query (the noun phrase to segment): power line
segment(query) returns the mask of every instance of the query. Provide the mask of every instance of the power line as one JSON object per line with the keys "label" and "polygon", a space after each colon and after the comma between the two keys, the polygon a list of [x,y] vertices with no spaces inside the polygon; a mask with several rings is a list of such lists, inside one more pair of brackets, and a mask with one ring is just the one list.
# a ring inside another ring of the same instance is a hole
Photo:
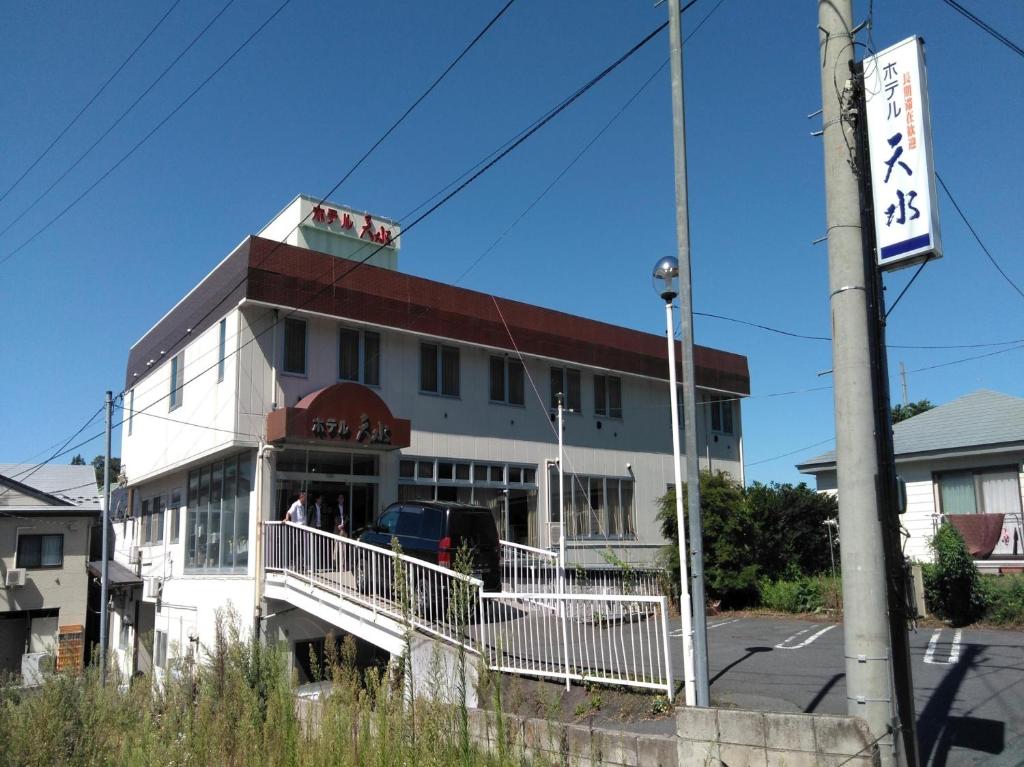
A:
{"label": "power line", "polygon": [[74,116],[42,152],[0,196],[1,203],[8,195],[38,164],[71,128],[75,125],[79,118],[83,115],[134,57],[178,5],[181,0],[174,0],[170,7],[116,69],[100,87],[89,100]]}
{"label": "power line", "polygon": [[1024,291],[1012,280],[998,263],[991,253],[981,240],[978,234],[953,196],[940,174],[936,172],[936,177],[950,201],[973,236],[985,254],[1000,274],[1021,297],[1024,298]]}
{"label": "power line", "polygon": [[806,450],[833,442],[835,438],[834,436],[827,439],[791,451],[767,458],[745,463],[745,467],[748,467],[770,462],[802,452]]}
{"label": "power line", "polygon": [[41,235],[75,206],[140,148],[210,82],[218,74],[292,1],[285,1],[266,19],[209,75],[197,86],[165,117],[124,155],[88,187],[60,211],[48,220],[46,224],[0,260],[1,266]]}
{"label": "power line", "polygon": [[1003,44],[1019,56],[1024,57],[1024,51],[1021,47],[970,11],[955,0],[943,0],[946,4],[987,33],[999,42]]}
{"label": "power line", "polygon": [[[378,138],[363,154],[318,201],[318,205],[324,204],[415,109],[448,75],[454,68],[476,45],[507,11],[515,0],[509,0],[484,26],[432,82]],[[226,291],[220,301],[216,303],[201,317],[193,323],[193,327],[201,326],[248,277],[244,276]],[[268,260],[312,214],[312,210],[291,228],[256,265],[257,268]],[[189,336],[188,331],[166,348],[172,349]],[[360,252],[368,243],[360,246],[356,253]]]}
{"label": "power line", "polygon": [[[82,433],[87,428],[88,428],[97,417],[103,411],[105,406],[101,405],[78,430],[65,440],[61,446],[50,457],[39,463],[24,470],[10,475],[9,479],[19,481],[23,483],[40,469],[60,456],[74,448],[66,450],[68,444]],[[6,494],[10,489],[9,487],[0,491],[0,495]]]}
{"label": "power line", "polygon": [[994,356],[1009,352],[1024,350],[1024,345],[1020,345],[1009,348],[964,358],[906,371],[908,373],[916,373],[959,364],[967,362]]}
{"label": "power line", "polygon": [[150,84],[91,145],[59,176],[38,196],[0,231],[0,236],[4,235],[41,201],[89,155],[155,87],[185,55],[206,33],[212,26],[227,10],[233,4],[234,0],[229,0],[220,10]]}

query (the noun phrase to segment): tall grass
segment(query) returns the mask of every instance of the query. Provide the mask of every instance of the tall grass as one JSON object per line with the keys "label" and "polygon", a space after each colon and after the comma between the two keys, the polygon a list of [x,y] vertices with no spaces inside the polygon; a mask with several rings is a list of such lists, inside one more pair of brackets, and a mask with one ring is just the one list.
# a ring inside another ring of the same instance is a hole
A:
{"label": "tall grass", "polygon": [[[101,685],[95,667],[77,676],[58,674],[49,677],[41,687],[27,692],[11,686],[0,688],[0,764],[31,767],[117,765],[298,767],[424,765],[493,765],[497,767],[522,763],[523,752],[484,753],[470,743],[465,707],[443,700],[409,700],[410,691],[393,664],[391,670],[357,668],[354,640],[328,641],[322,677],[330,681],[329,691],[317,705],[296,704],[290,660],[284,649],[242,639],[229,621],[221,621],[214,644],[197,664],[187,659],[177,662],[162,686],[147,677],[125,680],[114,670],[106,687]],[[450,683],[440,671],[432,685],[437,688]]]}

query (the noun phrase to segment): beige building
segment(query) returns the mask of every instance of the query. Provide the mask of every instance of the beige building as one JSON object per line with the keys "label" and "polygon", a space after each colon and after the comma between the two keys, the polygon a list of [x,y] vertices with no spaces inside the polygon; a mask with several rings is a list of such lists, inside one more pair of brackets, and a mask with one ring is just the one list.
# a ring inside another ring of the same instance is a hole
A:
{"label": "beige building", "polygon": [[0,466],[0,671],[22,672],[23,662],[31,663],[42,656],[57,654],[59,667],[76,667],[83,664],[89,575],[87,570],[91,529],[102,511],[93,466],[48,465],[44,466],[9,464]]}

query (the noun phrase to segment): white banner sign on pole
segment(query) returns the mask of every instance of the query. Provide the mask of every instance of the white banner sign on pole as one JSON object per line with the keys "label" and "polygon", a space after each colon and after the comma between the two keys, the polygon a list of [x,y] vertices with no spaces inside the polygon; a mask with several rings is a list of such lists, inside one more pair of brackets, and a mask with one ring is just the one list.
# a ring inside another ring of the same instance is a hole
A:
{"label": "white banner sign on pole", "polygon": [[923,47],[919,38],[911,37],[865,59],[863,68],[876,242],[876,263],[883,270],[903,268],[924,260],[942,257]]}

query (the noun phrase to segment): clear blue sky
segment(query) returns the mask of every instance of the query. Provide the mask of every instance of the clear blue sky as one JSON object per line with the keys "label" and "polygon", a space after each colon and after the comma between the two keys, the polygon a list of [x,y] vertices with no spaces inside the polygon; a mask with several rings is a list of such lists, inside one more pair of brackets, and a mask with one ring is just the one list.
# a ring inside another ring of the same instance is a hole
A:
{"label": "clear blue sky", "polygon": [[[104,389],[121,390],[128,347],[244,237],[256,231],[298,192],[322,195],[500,7],[500,2],[347,4],[294,0],[258,37],[144,146],[49,229],[0,267],[3,377],[0,381],[0,461],[26,461],[70,435],[102,402]],[[811,244],[824,230],[822,150],[811,114],[820,104],[815,3],[725,1],[685,47],[695,308],[812,335],[829,335],[826,247]],[[551,191],[459,284],[652,332],[662,332],[663,314],[648,277],[655,258],[675,252],[669,88],[666,68]],[[646,0],[606,2],[519,0],[476,48],[335,196],[341,202],[398,219],[596,73],[664,19],[667,10]],[[926,39],[936,164],[990,251],[1022,286],[1024,61],[936,0],[874,3],[874,42],[878,49],[916,33]],[[0,194],[30,164],[171,5],[162,2],[11,4],[0,27]],[[402,270],[452,282],[502,233],[668,57],[664,34],[486,176],[403,239]],[[832,446],[801,448],[834,436],[830,389],[771,398],[767,395],[828,385],[829,343],[791,339],[719,320],[697,319],[697,342],[748,355],[754,395],[742,406],[750,480],[799,481],[794,463]],[[946,258],[928,265],[890,319],[891,344],[976,344],[1024,338],[1024,301],[993,269],[944,196],[939,195]],[[47,223],[154,126],[279,4],[279,0],[238,0],[139,106],[56,189],[0,239],[0,259]],[[2,229],[83,152],[220,8],[222,3],[183,0],[154,36],[54,150],[0,204]],[[1024,350],[909,375],[910,397],[941,403],[982,387],[1024,397]],[[964,4],[1019,44],[1024,40],[1024,4],[964,0]],[[891,352],[890,367],[921,368],[1003,348]],[[701,0],[684,16],[684,31],[692,29],[717,3]],[[890,299],[904,286],[911,271],[887,277]],[[103,450],[98,439],[80,450],[88,459]]]}

